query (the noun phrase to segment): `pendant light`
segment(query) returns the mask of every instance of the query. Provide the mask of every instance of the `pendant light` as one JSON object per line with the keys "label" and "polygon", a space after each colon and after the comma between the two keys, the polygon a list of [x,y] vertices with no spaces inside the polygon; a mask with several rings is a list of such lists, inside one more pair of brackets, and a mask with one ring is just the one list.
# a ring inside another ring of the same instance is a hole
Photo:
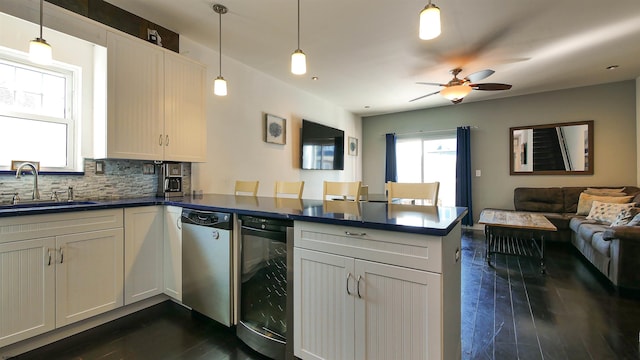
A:
{"label": "pendant light", "polygon": [[219,73],[218,77],[214,81],[214,94],[218,96],[227,96],[227,85],[226,80],[222,77],[221,73],[222,49],[222,36],[221,15],[227,13],[228,9],[224,5],[218,4],[214,4],[213,7],[214,11],[219,14]]}
{"label": "pendant light", "polygon": [[425,40],[430,40],[438,37],[441,33],[440,10],[437,6],[431,3],[431,0],[429,2],[425,7],[420,13],[419,31],[419,35],[420,39]]}
{"label": "pendant light", "polygon": [[39,24],[40,32],[40,36],[30,42],[29,47],[29,58],[32,62],[44,65],[49,65],[52,61],[52,49],[50,45],[43,38],[43,4],[44,0],[40,0],[40,19]]}
{"label": "pendant light", "polygon": [[301,75],[306,73],[306,56],[300,48],[300,0],[297,1],[298,7],[298,11],[297,22],[298,26],[297,31],[298,36],[297,49],[292,53],[291,58],[291,72],[296,75]]}

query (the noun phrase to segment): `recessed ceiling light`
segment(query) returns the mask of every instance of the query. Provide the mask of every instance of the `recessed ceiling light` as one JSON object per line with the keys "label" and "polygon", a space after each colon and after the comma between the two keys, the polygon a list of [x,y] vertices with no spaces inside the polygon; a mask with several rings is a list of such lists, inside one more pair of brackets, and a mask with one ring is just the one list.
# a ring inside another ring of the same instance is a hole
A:
{"label": "recessed ceiling light", "polygon": [[319,78],[317,76],[313,76],[311,79],[314,81],[318,80]]}
{"label": "recessed ceiling light", "polygon": [[620,65],[609,65],[611,66],[607,66],[606,69],[607,70],[614,70],[620,67],[618,66]]}
{"label": "recessed ceiling light", "polygon": [[372,106],[367,105],[363,107],[366,109],[368,109]]}

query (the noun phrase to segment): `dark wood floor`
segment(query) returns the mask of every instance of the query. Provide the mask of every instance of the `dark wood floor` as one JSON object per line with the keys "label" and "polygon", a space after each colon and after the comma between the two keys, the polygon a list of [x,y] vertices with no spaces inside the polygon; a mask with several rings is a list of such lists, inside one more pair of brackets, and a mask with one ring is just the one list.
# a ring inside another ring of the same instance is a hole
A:
{"label": "dark wood floor", "polygon": [[[462,359],[639,359],[640,300],[630,295],[617,295],[569,246],[549,245],[547,251],[547,275],[541,275],[534,260],[497,255],[494,267],[489,267],[484,258],[484,244],[481,232],[465,231],[463,236],[462,297]],[[20,356],[14,359],[199,359],[260,360],[264,359],[240,342],[228,328],[191,313],[169,301],[154,307]]]}

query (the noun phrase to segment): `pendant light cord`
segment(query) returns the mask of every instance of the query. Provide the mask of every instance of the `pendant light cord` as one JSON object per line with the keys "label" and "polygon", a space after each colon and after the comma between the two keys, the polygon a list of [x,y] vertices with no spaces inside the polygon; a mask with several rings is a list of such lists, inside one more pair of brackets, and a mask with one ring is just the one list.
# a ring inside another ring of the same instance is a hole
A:
{"label": "pendant light cord", "polygon": [[222,39],[221,30],[222,32],[221,21],[221,17],[222,13],[220,11],[219,14],[219,76],[221,76],[221,57],[222,57],[221,52],[222,42],[221,44]]}
{"label": "pendant light cord", "polygon": [[44,0],[41,0],[40,3],[40,40],[42,40],[43,36],[43,6]]}
{"label": "pendant light cord", "polygon": [[297,25],[298,29],[297,34],[297,48],[300,49],[300,0],[297,1],[298,5],[298,9],[297,7],[298,12],[297,21]]}

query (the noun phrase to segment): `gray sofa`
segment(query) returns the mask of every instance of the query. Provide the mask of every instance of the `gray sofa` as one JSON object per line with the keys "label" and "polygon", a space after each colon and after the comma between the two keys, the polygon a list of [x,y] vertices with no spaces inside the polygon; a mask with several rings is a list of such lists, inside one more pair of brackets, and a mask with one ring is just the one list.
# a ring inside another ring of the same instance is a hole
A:
{"label": "gray sofa", "polygon": [[[562,241],[569,242],[600,272],[615,286],[624,289],[640,289],[640,272],[637,268],[640,264],[640,226],[616,226],[612,227],[608,224],[586,219],[586,215],[576,215],[580,195],[587,187],[570,187],[526,188],[522,187],[514,189],[514,206],[516,211],[525,211],[542,213],[559,229],[548,238],[553,241]],[[633,186],[624,186],[624,193],[633,196],[631,201],[637,203],[640,207],[640,188]]]}

